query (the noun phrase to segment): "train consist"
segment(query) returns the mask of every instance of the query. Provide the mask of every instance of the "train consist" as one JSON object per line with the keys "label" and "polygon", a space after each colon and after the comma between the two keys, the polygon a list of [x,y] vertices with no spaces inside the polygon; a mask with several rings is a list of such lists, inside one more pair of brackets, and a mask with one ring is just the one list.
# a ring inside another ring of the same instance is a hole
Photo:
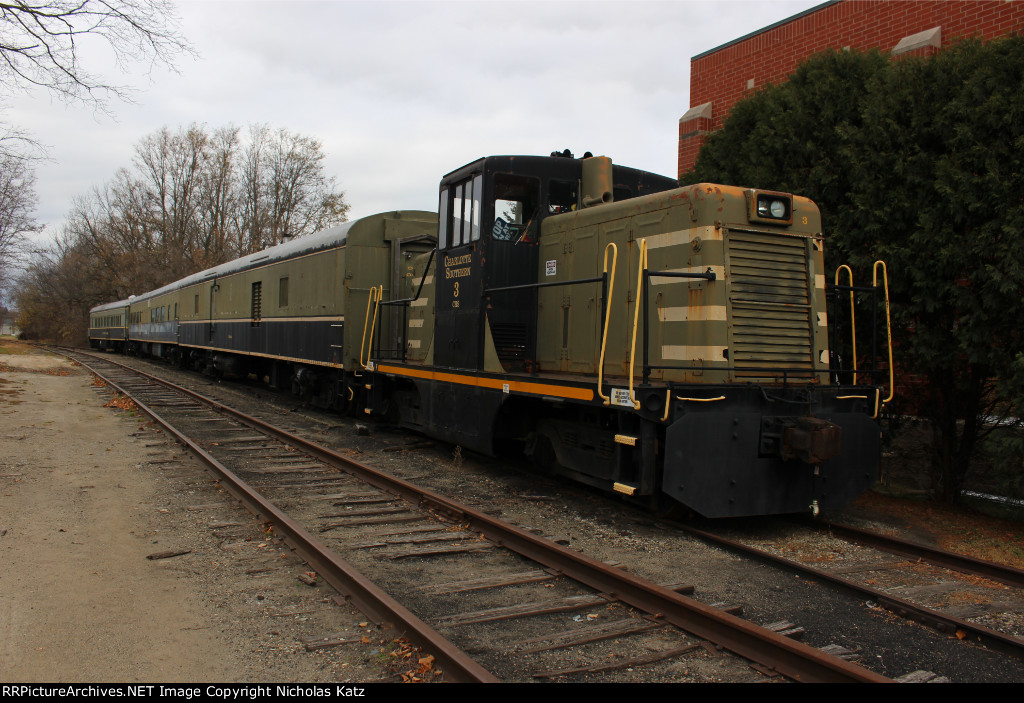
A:
{"label": "train consist", "polygon": [[445,176],[440,183],[439,212],[399,211],[370,216],[209,269],[151,292],[91,310],[91,346],[156,356],[208,373],[255,377],[322,407],[375,416],[481,453],[520,450],[546,469],[651,505],[678,504],[707,517],[797,513],[844,506],[876,479],[880,445],[877,417],[886,393],[865,374],[832,374],[820,214],[812,201],[788,194],[708,184],[679,187],[673,179],[612,164],[607,157],[547,157],[497,156],[480,159]]}

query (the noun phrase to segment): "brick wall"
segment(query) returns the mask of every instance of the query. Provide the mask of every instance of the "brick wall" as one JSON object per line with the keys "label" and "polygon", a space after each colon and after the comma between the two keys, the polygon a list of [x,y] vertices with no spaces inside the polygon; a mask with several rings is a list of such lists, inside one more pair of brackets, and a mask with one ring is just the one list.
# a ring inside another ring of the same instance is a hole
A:
{"label": "brick wall", "polygon": [[817,52],[840,48],[893,50],[905,39],[920,35],[905,53],[928,55],[962,38],[977,37],[986,40],[1015,33],[1024,33],[1024,0],[834,0],[744,38],[697,56],[691,62],[690,109],[679,121],[678,171],[680,175],[693,166],[707,132],[719,129],[733,104],[744,96],[768,83],[778,83],[794,72],[801,61]]}

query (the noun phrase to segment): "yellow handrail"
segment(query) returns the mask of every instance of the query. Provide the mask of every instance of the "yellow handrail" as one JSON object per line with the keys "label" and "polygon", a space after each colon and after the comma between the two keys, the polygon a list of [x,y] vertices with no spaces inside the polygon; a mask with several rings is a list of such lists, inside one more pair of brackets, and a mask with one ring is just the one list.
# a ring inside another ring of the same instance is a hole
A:
{"label": "yellow handrail", "polygon": [[643,273],[647,266],[647,249],[646,238],[639,241],[638,282],[634,302],[634,316],[631,346],[629,369],[629,397],[634,406],[637,411],[640,407],[640,403],[636,398],[634,392],[634,372],[635,350],[642,290],[643,278]]}
{"label": "yellow handrail", "polygon": [[877,289],[878,285],[878,270],[880,265],[882,270],[885,296],[885,306],[888,350],[889,368],[889,395],[885,399],[881,401],[882,405],[886,404],[892,400],[894,396],[894,375],[893,354],[891,334],[891,325],[887,268],[884,261],[879,260],[874,263],[873,274],[873,284]]}
{"label": "yellow handrail", "polygon": [[603,405],[610,405],[610,396],[604,396],[602,392],[603,380],[603,369],[606,351],[606,347],[611,310],[611,304],[613,296],[615,273],[617,258],[617,246],[613,243],[609,243],[606,247],[604,253],[604,273],[608,274],[608,252],[611,248],[613,254],[611,274],[609,280],[604,327],[598,369],[597,393],[603,400]]}
{"label": "yellow handrail", "polygon": [[[851,328],[852,338],[853,379],[853,384],[856,385],[857,379],[857,355],[856,336],[855,307],[854,302],[855,300],[854,291],[850,290],[850,297]],[[848,272],[849,288],[853,289],[853,276],[852,271],[848,265],[843,264],[836,269],[835,278],[835,285],[839,286],[840,272],[844,269]]]}
{"label": "yellow handrail", "polygon": [[[366,314],[364,321],[363,337],[362,337],[359,356],[359,363],[365,369],[369,369],[370,356],[372,351],[372,342],[377,314],[382,296],[382,286],[372,287],[369,290]],[[369,333],[370,344],[367,346],[367,326],[370,325]],[[372,323],[370,316],[370,308],[373,304],[373,310]],[[366,347],[366,362],[363,361],[363,351]]]}

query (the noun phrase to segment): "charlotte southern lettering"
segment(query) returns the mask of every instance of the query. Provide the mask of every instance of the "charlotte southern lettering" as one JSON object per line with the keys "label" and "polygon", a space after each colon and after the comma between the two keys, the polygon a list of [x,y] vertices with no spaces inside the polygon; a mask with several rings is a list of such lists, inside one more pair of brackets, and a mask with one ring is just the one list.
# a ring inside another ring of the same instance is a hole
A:
{"label": "charlotte southern lettering", "polygon": [[[467,254],[460,256],[446,256],[443,261],[446,268],[445,277],[448,279],[463,277],[471,275],[471,268],[468,264],[472,264],[472,254]],[[461,267],[459,268],[451,268],[453,267]],[[466,266],[461,265],[466,264]]]}

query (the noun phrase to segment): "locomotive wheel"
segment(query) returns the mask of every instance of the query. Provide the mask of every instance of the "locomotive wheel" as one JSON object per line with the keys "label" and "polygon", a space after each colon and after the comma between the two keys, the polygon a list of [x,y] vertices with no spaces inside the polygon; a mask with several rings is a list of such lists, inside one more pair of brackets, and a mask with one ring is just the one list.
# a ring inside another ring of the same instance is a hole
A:
{"label": "locomotive wheel", "polygon": [[552,471],[558,464],[556,452],[549,438],[543,434],[537,433],[533,433],[527,441],[526,446],[526,454],[537,467],[546,471]]}

